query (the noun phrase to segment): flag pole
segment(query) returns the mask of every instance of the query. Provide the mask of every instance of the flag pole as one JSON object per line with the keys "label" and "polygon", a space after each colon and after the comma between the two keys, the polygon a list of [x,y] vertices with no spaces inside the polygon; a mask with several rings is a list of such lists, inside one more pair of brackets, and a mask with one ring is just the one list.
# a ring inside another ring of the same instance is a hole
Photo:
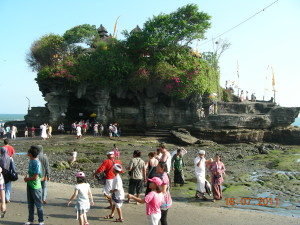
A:
{"label": "flag pole", "polygon": [[275,96],[276,98],[275,94],[276,90],[275,89],[275,77],[273,68],[271,65],[272,75],[272,86],[273,94],[274,98],[273,96],[274,99],[273,100],[275,104],[276,102]]}

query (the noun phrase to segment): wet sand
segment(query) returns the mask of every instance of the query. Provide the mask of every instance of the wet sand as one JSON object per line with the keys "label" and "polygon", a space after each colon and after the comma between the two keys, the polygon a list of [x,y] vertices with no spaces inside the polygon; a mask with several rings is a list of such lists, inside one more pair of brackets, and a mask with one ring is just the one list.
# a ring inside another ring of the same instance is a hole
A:
{"label": "wet sand", "polygon": [[[225,225],[293,225],[300,224],[300,218],[295,218],[275,215],[261,212],[249,211],[212,207],[195,206],[195,204],[174,201],[173,206],[169,209],[168,218],[169,225],[182,225],[180,224],[191,225],[201,224],[212,225],[218,224]],[[74,200],[69,208],[66,204],[72,194],[74,186],[67,184],[48,182],[48,196],[47,203],[44,207],[45,225],[50,224],[73,225],[78,224],[74,207]],[[0,219],[0,224],[10,225],[21,224],[27,220],[28,212],[26,198],[26,185],[23,181],[23,177],[20,176],[20,179],[12,184],[12,196],[11,201],[7,206],[7,212],[4,218]],[[93,188],[92,190],[94,197],[95,206],[91,208],[88,214],[88,219],[90,224],[116,224],[111,220],[102,219],[109,214],[111,211],[103,208],[107,206],[107,202],[103,199],[101,188]],[[147,224],[145,209],[145,205],[136,205],[133,203],[127,204],[125,202],[122,208],[125,221],[124,224],[135,225]]]}

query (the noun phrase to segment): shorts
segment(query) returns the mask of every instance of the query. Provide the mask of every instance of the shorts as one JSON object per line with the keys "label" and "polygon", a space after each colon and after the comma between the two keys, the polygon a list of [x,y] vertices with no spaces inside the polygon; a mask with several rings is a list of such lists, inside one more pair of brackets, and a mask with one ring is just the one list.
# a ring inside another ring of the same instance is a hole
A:
{"label": "shorts", "polygon": [[123,204],[123,201],[122,201],[118,203],[113,200],[112,199],[113,206],[114,204],[116,208],[121,208]]}
{"label": "shorts", "polygon": [[106,179],[105,185],[104,185],[103,189],[103,193],[108,196],[111,196],[110,190],[112,189],[112,185],[113,179]]}
{"label": "shorts", "polygon": [[128,193],[134,195],[134,194],[138,194],[143,193],[143,180],[139,179],[131,179],[130,178],[129,183]]}

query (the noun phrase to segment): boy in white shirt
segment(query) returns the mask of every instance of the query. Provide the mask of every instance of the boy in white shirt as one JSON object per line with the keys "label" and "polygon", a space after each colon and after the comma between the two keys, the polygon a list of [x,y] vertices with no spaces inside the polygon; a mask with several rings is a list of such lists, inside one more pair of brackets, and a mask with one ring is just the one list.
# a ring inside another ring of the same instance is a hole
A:
{"label": "boy in white shirt", "polygon": [[115,222],[124,222],[124,219],[122,215],[122,211],[121,208],[123,204],[124,197],[125,197],[122,180],[119,174],[120,174],[122,170],[122,166],[119,164],[114,164],[114,169],[115,177],[113,178],[112,187],[110,191],[111,194],[112,192],[112,202],[113,204],[111,214],[105,217],[105,219],[112,219],[114,216],[115,210],[116,208],[119,216],[120,217],[116,219]]}

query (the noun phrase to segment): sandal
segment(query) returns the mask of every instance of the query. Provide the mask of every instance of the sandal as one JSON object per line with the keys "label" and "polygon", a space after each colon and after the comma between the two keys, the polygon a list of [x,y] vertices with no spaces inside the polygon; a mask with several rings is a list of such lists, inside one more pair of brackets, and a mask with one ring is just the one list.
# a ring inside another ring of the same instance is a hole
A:
{"label": "sandal", "polygon": [[111,209],[111,206],[108,206],[103,209]]}
{"label": "sandal", "polygon": [[123,218],[119,218],[114,221],[115,222],[124,222],[124,219]]}
{"label": "sandal", "polygon": [[114,217],[114,216],[110,214],[110,215],[105,216],[104,219],[113,219]]}

